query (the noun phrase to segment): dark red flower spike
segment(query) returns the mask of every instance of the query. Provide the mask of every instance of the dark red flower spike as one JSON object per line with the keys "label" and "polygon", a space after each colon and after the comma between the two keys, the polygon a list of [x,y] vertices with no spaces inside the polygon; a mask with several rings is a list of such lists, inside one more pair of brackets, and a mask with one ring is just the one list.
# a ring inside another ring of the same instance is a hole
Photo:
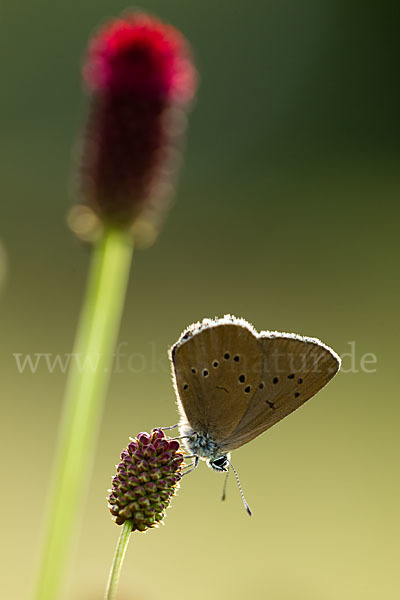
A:
{"label": "dark red flower spike", "polygon": [[82,176],[82,187],[86,202],[102,220],[130,226],[139,215],[149,208],[154,211],[156,193],[166,176],[171,150],[177,144],[176,125],[172,117],[174,108],[184,109],[195,94],[196,74],[187,42],[176,29],[144,14],[135,13],[105,25],[94,37],[90,43],[84,67],[84,79],[93,96],[84,149]]}
{"label": "dark red flower spike", "polygon": [[133,524],[132,530],[144,531],[149,528],[153,528],[161,521],[181,478],[184,455],[179,451],[180,445],[177,440],[168,440],[161,429],[153,429],[150,435],[146,433],[140,433],[121,454],[121,462],[117,468],[117,473],[112,481],[112,488],[109,498],[109,508],[117,524],[121,525],[127,520],[131,520]]}

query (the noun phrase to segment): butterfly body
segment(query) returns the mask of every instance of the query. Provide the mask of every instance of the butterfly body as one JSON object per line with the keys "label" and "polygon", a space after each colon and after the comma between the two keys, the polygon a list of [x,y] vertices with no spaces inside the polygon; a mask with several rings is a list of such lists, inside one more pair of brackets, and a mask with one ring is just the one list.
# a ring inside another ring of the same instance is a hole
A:
{"label": "butterfly body", "polygon": [[189,452],[189,453],[194,455],[203,460],[206,460],[208,465],[215,470],[226,472],[227,470],[227,455],[222,452],[220,445],[207,431],[196,431],[187,423],[181,422],[179,427],[180,433],[184,440],[184,444]]}
{"label": "butterfly body", "polygon": [[265,331],[257,332],[246,320],[227,315],[220,319],[206,319],[189,327],[171,349],[170,355],[178,406],[181,416],[180,431],[187,449],[199,459],[206,460],[209,466],[218,471],[226,471],[230,452],[255,438],[296,409],[328,383],[340,367],[340,359],[334,351],[319,340],[290,333]]}

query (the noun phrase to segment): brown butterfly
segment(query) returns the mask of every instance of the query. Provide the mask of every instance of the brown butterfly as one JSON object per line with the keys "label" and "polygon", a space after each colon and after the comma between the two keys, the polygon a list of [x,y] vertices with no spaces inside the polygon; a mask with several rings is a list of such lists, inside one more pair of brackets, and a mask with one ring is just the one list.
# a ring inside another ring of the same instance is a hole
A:
{"label": "brown butterfly", "polygon": [[195,458],[193,468],[197,467],[199,459],[206,460],[208,465],[218,471],[228,471],[230,452],[252,440],[299,407],[324,387],[340,368],[340,358],[334,351],[319,340],[294,334],[271,331],[257,332],[247,321],[229,315],[219,319],[205,319],[188,327],[170,350],[174,382],[181,419],[179,427],[186,447]]}

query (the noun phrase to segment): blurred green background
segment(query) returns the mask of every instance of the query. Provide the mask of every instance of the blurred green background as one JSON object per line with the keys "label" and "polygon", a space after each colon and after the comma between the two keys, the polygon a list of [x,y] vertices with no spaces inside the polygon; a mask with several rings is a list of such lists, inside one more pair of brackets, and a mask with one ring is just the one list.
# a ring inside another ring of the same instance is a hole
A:
{"label": "blurred green background", "polygon": [[[399,590],[398,365],[398,237],[400,180],[399,41],[395,2],[370,3],[327,0],[230,2],[166,0],[143,2],[141,7],[180,27],[193,45],[202,83],[191,119],[186,154],[175,205],[156,246],[136,255],[120,336],[122,357],[111,383],[83,522],[64,598],[101,599],[119,531],[108,515],[105,498],[116,461],[131,434],[177,421],[166,350],[191,321],[230,312],[248,319],[259,329],[278,329],[319,337],[342,354],[354,349],[355,359],[344,356],[344,371],[305,407],[232,456],[254,516],[248,519],[232,477],[224,505],[220,500],[223,478],[202,466],[184,481],[162,528],[132,538],[121,580],[120,600],[231,598],[262,597],[278,600],[395,600]],[[88,37],[100,22],[128,7],[118,0],[2,2],[0,16],[2,47],[0,236],[7,254],[8,272],[0,300],[0,363],[2,492],[1,496],[2,598],[28,599],[32,587],[65,380],[59,367],[51,374],[42,361],[34,374],[27,368],[20,374],[14,355],[70,353],[90,254],[69,232],[65,216],[74,199],[76,146],[88,102],[81,89],[80,64]]]}

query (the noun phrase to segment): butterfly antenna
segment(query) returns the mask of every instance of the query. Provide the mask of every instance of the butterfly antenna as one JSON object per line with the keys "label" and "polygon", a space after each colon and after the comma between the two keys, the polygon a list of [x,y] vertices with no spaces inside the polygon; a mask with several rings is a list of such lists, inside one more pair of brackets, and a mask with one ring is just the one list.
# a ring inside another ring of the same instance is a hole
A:
{"label": "butterfly antenna", "polygon": [[243,491],[240,482],[237,472],[231,462],[230,462],[228,458],[227,461],[232,469],[234,473],[242,499],[245,508],[250,517],[251,515],[252,517],[252,512],[250,508],[245,499]]}
{"label": "butterfly antenna", "polygon": [[228,477],[229,473],[229,470],[227,470],[224,482],[222,494],[221,500],[224,501],[225,501],[226,497],[226,490]]}

